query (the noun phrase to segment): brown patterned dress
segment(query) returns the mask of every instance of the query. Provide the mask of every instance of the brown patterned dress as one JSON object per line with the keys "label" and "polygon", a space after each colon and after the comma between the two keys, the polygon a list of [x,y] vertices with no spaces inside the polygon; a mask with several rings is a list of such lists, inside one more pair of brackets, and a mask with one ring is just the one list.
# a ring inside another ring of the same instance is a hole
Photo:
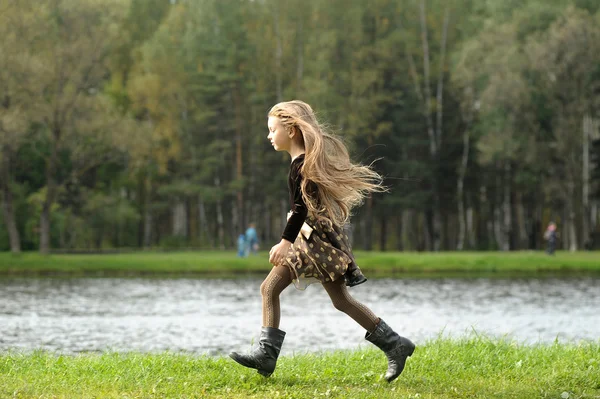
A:
{"label": "brown patterned dress", "polygon": [[344,275],[349,265],[355,261],[351,251],[347,234],[329,220],[324,218],[319,219],[309,216],[305,222],[314,229],[307,239],[304,233],[299,234],[290,248],[286,257],[286,264],[290,269],[294,277],[293,282],[297,289],[304,290],[310,283],[321,283],[335,281]]}

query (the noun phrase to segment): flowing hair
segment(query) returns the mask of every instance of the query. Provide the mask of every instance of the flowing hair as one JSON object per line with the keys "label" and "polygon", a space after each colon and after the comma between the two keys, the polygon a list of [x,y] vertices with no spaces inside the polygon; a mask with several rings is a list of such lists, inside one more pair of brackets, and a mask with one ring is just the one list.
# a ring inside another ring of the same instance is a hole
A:
{"label": "flowing hair", "polygon": [[[298,100],[286,102],[280,102],[272,107],[267,115],[279,118],[286,130],[295,129],[304,143],[305,155],[304,163],[300,172],[303,178],[301,186],[301,191],[308,209],[309,213],[325,217],[340,226],[346,223],[351,214],[351,210],[362,203],[365,197],[372,192],[383,192],[388,190],[382,183],[382,176],[369,166],[352,163],[346,146],[338,137],[325,131],[324,127],[318,122],[314,112],[308,104]],[[317,190],[310,190],[311,185],[317,186]]]}

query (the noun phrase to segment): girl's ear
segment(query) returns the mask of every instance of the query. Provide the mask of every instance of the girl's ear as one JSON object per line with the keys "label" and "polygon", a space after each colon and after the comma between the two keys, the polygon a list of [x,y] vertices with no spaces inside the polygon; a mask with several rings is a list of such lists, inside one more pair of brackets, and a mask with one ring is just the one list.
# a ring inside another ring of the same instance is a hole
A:
{"label": "girl's ear", "polygon": [[294,126],[292,126],[289,131],[288,134],[290,138],[293,138],[296,133],[296,127]]}

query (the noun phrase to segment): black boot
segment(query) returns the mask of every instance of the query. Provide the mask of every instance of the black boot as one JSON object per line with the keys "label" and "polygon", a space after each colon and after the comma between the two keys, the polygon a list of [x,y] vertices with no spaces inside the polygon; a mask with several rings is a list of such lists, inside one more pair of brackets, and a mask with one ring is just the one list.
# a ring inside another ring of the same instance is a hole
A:
{"label": "black boot", "polygon": [[413,354],[415,346],[410,340],[404,337],[400,336],[395,332],[381,319],[373,333],[366,332],[365,338],[383,351],[388,359],[388,368],[385,377],[388,382],[390,382],[397,378],[403,371],[407,358]]}
{"label": "black boot", "polygon": [[346,286],[351,287],[361,284],[367,281],[367,278],[363,274],[359,267],[357,266],[355,262],[351,262],[348,266],[348,269],[344,275],[346,282]]}
{"label": "black boot", "polygon": [[238,363],[246,367],[257,369],[258,373],[268,378],[274,372],[276,364],[281,348],[285,336],[285,332],[276,328],[268,327],[262,327],[260,337],[258,343],[258,347],[248,355],[239,354],[235,352],[230,353],[230,357]]}

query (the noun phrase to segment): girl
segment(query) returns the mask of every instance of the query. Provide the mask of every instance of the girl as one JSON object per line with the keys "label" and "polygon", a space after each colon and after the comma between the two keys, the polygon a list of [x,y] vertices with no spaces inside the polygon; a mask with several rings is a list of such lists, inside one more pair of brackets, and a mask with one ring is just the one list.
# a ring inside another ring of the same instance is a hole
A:
{"label": "girl", "polygon": [[334,307],[350,316],[367,331],[365,338],[383,351],[388,358],[388,368],[385,377],[388,382],[393,381],[403,371],[407,358],[413,354],[415,346],[409,339],[400,336],[370,310],[351,296],[346,287],[360,284],[366,280],[356,265],[348,241],[348,236],[340,229],[346,222],[353,207],[360,204],[368,193],[386,191],[381,182],[381,176],[368,167],[351,163],[347,149],[339,139],[325,132],[318,122],[312,109],[308,104],[297,100],[275,104],[268,114],[269,140],[276,151],[287,151],[291,157],[288,185],[292,210],[280,242],[271,248],[269,261],[274,267],[261,285],[263,323],[257,349],[246,355],[233,352],[229,355],[237,362],[246,367],[257,369],[258,373],[267,377],[274,372],[285,334],[280,328],[280,306],[279,297],[282,291],[292,283],[299,289],[303,289],[312,282],[320,282],[330,297]]}

